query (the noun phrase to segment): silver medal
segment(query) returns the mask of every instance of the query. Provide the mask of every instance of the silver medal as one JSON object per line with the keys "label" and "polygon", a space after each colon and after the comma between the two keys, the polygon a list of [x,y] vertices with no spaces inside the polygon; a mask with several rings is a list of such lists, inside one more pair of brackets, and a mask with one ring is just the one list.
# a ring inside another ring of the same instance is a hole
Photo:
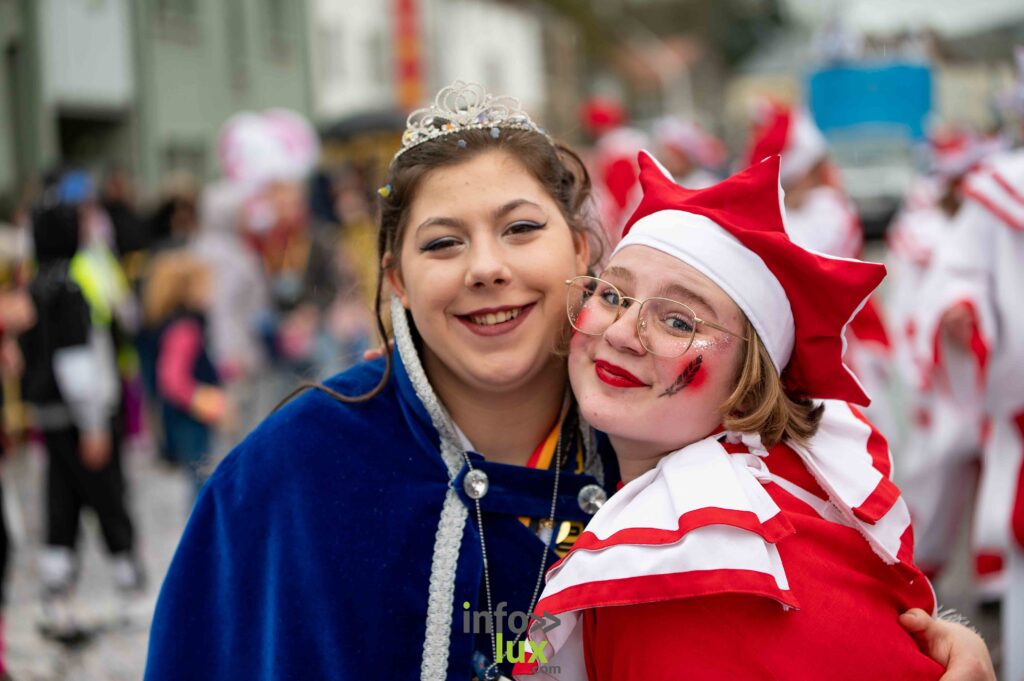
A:
{"label": "silver medal", "polygon": [[581,509],[586,513],[592,515],[596,513],[603,505],[607,500],[607,494],[603,488],[595,484],[588,484],[581,489],[578,494],[578,502]]}
{"label": "silver medal", "polygon": [[472,469],[466,475],[463,482],[464,491],[469,498],[476,500],[482,498],[487,494],[489,487],[489,482],[487,474],[483,471],[479,469]]}

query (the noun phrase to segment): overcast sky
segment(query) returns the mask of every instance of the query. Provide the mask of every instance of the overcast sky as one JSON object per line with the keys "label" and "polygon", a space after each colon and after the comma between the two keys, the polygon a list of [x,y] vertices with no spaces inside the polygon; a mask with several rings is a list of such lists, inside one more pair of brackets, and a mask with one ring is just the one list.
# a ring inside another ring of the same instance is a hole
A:
{"label": "overcast sky", "polygon": [[943,34],[954,36],[970,33],[999,24],[1024,21],[1024,0],[786,0],[793,13],[800,18],[816,24],[838,9],[849,26],[870,33],[889,33],[911,28],[931,28]]}

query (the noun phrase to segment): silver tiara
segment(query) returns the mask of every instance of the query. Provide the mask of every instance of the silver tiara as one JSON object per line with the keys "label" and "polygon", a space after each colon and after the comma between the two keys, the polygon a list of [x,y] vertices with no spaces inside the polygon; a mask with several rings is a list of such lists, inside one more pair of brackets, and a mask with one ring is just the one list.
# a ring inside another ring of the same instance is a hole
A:
{"label": "silver tiara", "polygon": [[535,124],[522,108],[518,99],[510,96],[496,96],[488,93],[482,85],[459,80],[440,90],[431,106],[413,111],[408,117],[400,148],[392,160],[421,143],[470,129],[490,129],[493,137],[500,136],[500,129],[516,129],[529,130],[544,135],[550,142],[550,137],[544,129]]}

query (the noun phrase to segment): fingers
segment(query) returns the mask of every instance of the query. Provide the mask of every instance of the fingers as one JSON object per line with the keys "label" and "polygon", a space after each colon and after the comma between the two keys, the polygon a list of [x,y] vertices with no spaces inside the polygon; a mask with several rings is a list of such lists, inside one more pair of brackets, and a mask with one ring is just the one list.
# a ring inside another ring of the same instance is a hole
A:
{"label": "fingers", "polygon": [[948,669],[951,658],[950,653],[951,647],[950,638],[941,623],[919,608],[914,608],[900,615],[899,622],[914,638],[922,652],[944,667]]}
{"label": "fingers", "polygon": [[217,386],[203,385],[196,388],[192,402],[192,410],[197,419],[205,424],[212,425],[217,423],[224,419],[229,408],[224,391]]}
{"label": "fingers", "polygon": [[899,616],[899,622],[902,627],[910,633],[914,634],[922,632],[926,630],[928,626],[933,620],[926,612],[919,608],[912,608]]}
{"label": "fingers", "polygon": [[[386,348],[380,347],[376,347],[364,351],[363,356],[363,361],[371,361],[383,356]],[[387,347],[387,352],[393,351],[394,347],[394,340],[389,340]]]}
{"label": "fingers", "polygon": [[940,323],[946,338],[957,347],[964,349],[969,347],[974,330],[975,319],[970,307],[962,303],[947,310],[943,315]]}
{"label": "fingers", "polygon": [[914,608],[900,615],[899,622],[903,628],[913,635],[922,651],[947,670],[939,681],[995,681],[995,675],[988,649],[984,642],[978,634],[962,624],[934,619],[921,609]]}

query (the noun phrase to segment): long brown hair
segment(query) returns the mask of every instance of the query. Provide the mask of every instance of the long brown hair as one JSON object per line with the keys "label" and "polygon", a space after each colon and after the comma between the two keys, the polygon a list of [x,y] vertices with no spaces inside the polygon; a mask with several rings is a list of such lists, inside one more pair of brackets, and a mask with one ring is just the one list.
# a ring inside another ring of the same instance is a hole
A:
{"label": "long brown hair", "polygon": [[[488,130],[470,129],[425,142],[404,152],[390,166],[384,192],[380,193],[380,221],[377,246],[379,264],[375,296],[376,328],[386,348],[388,338],[387,327],[382,316],[385,279],[388,273],[383,264],[385,255],[399,253],[407,224],[407,217],[419,187],[427,175],[434,170],[464,163],[487,151],[502,150],[518,160],[545,189],[555,202],[570,229],[590,240],[591,266],[599,261],[603,252],[603,244],[591,201],[591,183],[589,175],[580,157],[567,146],[550,140],[540,133],[528,130],[500,128],[497,137]],[[392,369],[391,353],[384,351],[385,371],[377,385],[366,393],[354,396],[343,395],[320,383],[305,383],[284,399],[281,404],[308,388],[315,388],[344,403],[364,402],[378,395],[388,383]],[[397,267],[397,258],[390,258],[388,269]]]}

